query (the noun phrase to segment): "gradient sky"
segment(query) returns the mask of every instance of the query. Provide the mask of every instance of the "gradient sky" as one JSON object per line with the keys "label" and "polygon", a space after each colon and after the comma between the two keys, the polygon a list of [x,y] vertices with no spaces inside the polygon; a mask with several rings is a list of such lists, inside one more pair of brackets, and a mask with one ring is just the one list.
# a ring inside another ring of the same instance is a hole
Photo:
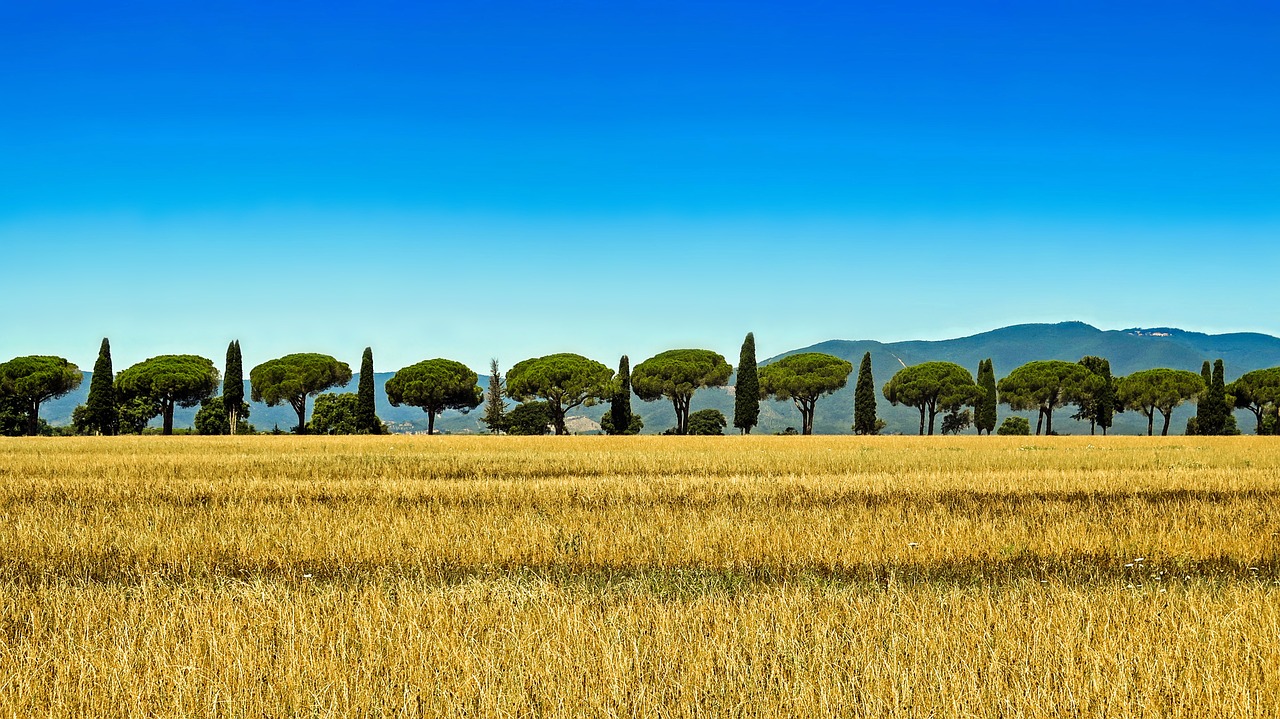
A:
{"label": "gradient sky", "polygon": [[101,336],[111,337],[117,370],[156,353],[199,353],[221,362],[228,340],[240,338],[247,366],[293,351],[326,351],[357,366],[363,346],[373,345],[380,372],[439,355],[477,368],[555,351],[577,351],[610,364],[680,346],[712,347],[735,361],[743,334],[754,330],[762,357],[828,339],[937,339],[1023,322],[1083,320],[1105,328],[1170,325],[1201,331],[1280,330],[1280,6],[1273,2],[640,2],[87,3],[49,1],[0,4],[0,357],[55,353],[91,369]]}

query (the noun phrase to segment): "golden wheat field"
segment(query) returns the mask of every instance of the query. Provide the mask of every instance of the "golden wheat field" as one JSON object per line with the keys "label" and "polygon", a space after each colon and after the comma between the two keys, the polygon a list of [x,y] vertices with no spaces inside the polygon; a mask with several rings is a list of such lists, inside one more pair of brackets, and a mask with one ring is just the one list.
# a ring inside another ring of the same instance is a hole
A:
{"label": "golden wheat field", "polygon": [[1264,438],[442,437],[261,437],[27,438],[0,442],[0,717],[760,716],[977,717],[1062,716],[1280,717],[1280,445]]}

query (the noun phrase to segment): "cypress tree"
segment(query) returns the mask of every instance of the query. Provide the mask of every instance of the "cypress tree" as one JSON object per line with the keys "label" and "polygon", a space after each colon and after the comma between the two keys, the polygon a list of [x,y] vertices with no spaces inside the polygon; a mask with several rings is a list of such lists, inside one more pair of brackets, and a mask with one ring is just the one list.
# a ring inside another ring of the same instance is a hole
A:
{"label": "cypress tree", "polygon": [[748,332],[742,345],[735,386],[735,407],[733,425],[741,430],[742,434],[749,434],[750,430],[758,424],[760,395],[756,359],[755,343],[753,333]]}
{"label": "cypress tree", "polygon": [[485,411],[481,421],[487,426],[493,435],[507,430],[507,421],[503,396],[503,380],[499,370],[499,364],[497,358],[492,358],[490,364],[490,374],[486,398]]}
{"label": "cypress tree", "polygon": [[226,355],[225,372],[223,382],[223,406],[227,414],[230,435],[235,435],[240,417],[240,409],[244,399],[243,374],[241,350],[237,339],[229,344]]}
{"label": "cypress tree", "polygon": [[876,434],[876,395],[872,371],[872,364],[870,352],[866,352],[861,362],[856,383],[854,401],[854,421],[852,429],[856,435],[869,435]]}
{"label": "cypress tree", "polygon": [[375,383],[373,357],[371,347],[366,347],[363,354],[358,386],[357,399],[356,428],[358,432],[366,432],[370,434],[381,434],[381,423],[376,416],[375,399]]}
{"label": "cypress tree", "polygon": [[980,435],[985,431],[988,436],[996,429],[997,415],[998,396],[992,358],[980,362],[977,383],[982,393],[975,408],[974,419],[974,424]]}
{"label": "cypress tree", "polygon": [[617,390],[610,401],[610,418],[614,434],[624,434],[628,432],[632,419],[631,397],[632,391],[630,377],[629,359],[627,355],[623,355],[620,359],[618,373],[616,377]]}
{"label": "cypress tree", "polygon": [[[1197,412],[1196,433],[1202,435],[1219,435],[1226,434],[1228,417],[1232,409],[1227,404],[1224,377],[1224,362],[1219,359],[1214,362],[1209,379],[1206,383],[1206,390],[1200,401]],[[1209,366],[1206,360],[1205,367]]]}
{"label": "cypress tree", "polygon": [[1095,415],[1097,425],[1101,427],[1105,437],[1112,425],[1115,412],[1120,409],[1117,395],[1116,382],[1111,373],[1109,361],[1104,359],[1099,373],[1104,381],[1104,389],[1098,397],[1096,402]]}
{"label": "cypress tree", "polygon": [[115,435],[118,430],[118,411],[114,385],[114,376],[109,341],[106,337],[101,342],[99,357],[95,363],[86,405],[89,428],[100,435]]}

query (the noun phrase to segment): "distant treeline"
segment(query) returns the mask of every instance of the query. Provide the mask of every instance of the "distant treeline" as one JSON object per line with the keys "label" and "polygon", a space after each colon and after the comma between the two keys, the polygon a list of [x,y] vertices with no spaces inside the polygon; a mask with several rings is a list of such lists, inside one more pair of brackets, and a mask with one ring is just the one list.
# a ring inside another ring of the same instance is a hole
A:
{"label": "distant treeline", "polygon": [[[844,387],[853,371],[851,362],[820,352],[793,353],[757,368],[754,337],[749,332],[739,353],[732,420],[714,408],[690,413],[691,400],[698,389],[726,386],[735,371],[722,354],[706,349],[673,349],[656,355],[631,368],[628,356],[621,356],[617,371],[579,354],[561,353],[519,361],[503,375],[496,360],[491,361],[487,391],[480,387],[477,374],[460,362],[437,357],[401,369],[385,383],[389,403],[422,408],[433,433],[435,419],[447,409],[467,413],[484,405],[481,422],[494,434],[568,434],[567,413],[575,407],[609,403],[600,425],[606,434],[637,434],[644,423],[631,407],[633,394],[646,402],[669,400],[676,414],[668,434],[721,434],[731,425],[745,435],[758,425],[761,400],[791,400],[802,417],[799,434],[812,434],[816,402]],[[1034,434],[1053,434],[1054,411],[1072,406],[1072,418],[1089,423],[1091,433],[1107,434],[1117,413],[1136,412],[1147,420],[1147,434],[1168,434],[1174,409],[1187,402],[1197,403],[1197,414],[1187,421],[1187,435],[1240,435],[1233,411],[1246,408],[1256,417],[1255,434],[1280,434],[1280,367],[1250,371],[1227,385],[1222,360],[1204,361],[1201,373],[1159,367],[1113,377],[1108,359],[1088,355],[1077,362],[1047,360],[1024,363],[997,382],[991,359],[980,361],[976,380],[969,370],[952,362],[928,362],[900,368],[880,390],[886,400],[919,410],[919,434],[958,433],[974,427],[979,434],[1032,434],[1028,419],[1011,415],[997,426],[997,406],[1037,414]],[[229,344],[222,375],[211,360],[197,355],[161,355],[113,373],[109,339],[103,339],[85,403],[74,410],[70,427],[53,428],[39,418],[41,404],[77,389],[84,375],[76,365],[57,356],[23,356],[0,364],[0,435],[74,434],[93,435],[139,434],[156,417],[163,418],[162,434],[172,434],[175,407],[196,408],[195,432],[210,435],[255,433],[245,396],[239,341]],[[365,347],[357,393],[321,394],[353,380],[350,366],[326,354],[293,353],[255,366],[248,374],[252,401],[289,406],[297,413],[296,433],[381,434],[387,430],[375,411],[372,349]],[[876,392],[869,351],[857,370],[851,432],[862,435],[880,434],[886,424],[876,416]],[[317,398],[308,421],[307,397]],[[520,403],[508,409],[506,398]]]}

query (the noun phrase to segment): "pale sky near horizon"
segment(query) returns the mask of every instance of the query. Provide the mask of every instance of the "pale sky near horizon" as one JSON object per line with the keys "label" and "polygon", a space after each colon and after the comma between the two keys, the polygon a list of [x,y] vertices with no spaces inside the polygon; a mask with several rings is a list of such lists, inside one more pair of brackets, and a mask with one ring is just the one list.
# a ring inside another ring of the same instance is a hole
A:
{"label": "pale sky near horizon", "polygon": [[228,341],[240,339],[247,366],[290,352],[325,351],[357,367],[363,347],[373,346],[379,372],[441,355],[477,369],[556,351],[577,351],[611,365],[679,346],[709,347],[735,362],[742,336],[754,330],[761,358],[829,339],[944,339],[1017,323],[1080,320],[1107,329],[1141,326],[1280,333],[1280,100],[1280,7],[1270,3],[999,3],[657,2],[625,9],[586,2],[445,4],[431,3],[228,3],[197,9],[158,1],[105,5],[55,1],[0,8],[0,288],[0,357],[57,353],[90,370],[103,335],[111,338],[116,369],[156,354],[196,353],[221,362]]}

